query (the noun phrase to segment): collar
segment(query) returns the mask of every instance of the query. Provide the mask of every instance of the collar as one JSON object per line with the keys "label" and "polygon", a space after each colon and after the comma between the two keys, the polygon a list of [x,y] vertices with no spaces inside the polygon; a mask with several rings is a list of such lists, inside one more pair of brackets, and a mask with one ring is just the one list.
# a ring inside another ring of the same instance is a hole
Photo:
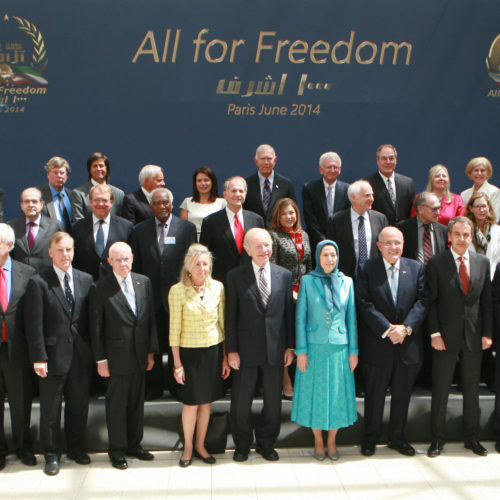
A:
{"label": "collar", "polygon": [[[167,228],[170,224],[172,219],[172,214],[171,212],[169,216],[167,219],[164,223]],[[155,224],[157,228],[162,222],[155,216]]]}
{"label": "collar", "polygon": [[70,266],[67,272],[65,272],[56,266],[54,265],[52,265],[53,268],[59,280],[59,281],[63,281],[64,279],[65,274],[67,273],[69,276],[70,281],[74,281],[73,280],[72,266]]}
{"label": "collar", "polygon": [[378,170],[378,172],[380,176],[383,180],[384,181],[384,185],[387,185],[387,180],[390,179],[392,180],[394,186],[395,184],[395,171],[393,171],[391,176],[389,177],[387,177],[384,175]]}
{"label": "collar", "polygon": [[67,196],[64,185],[62,189],[60,192],[56,190],[50,183],[48,185],[52,195],[52,198],[58,197],[59,193],[60,193],[64,196],[63,197]]}
{"label": "collar", "polygon": [[[392,266],[386,259],[382,257],[386,271],[387,272]],[[400,259],[398,259],[394,266],[399,273],[400,265]]]}
{"label": "collar", "polygon": [[368,212],[369,211],[366,211],[362,214],[358,214],[351,206],[350,210],[351,216],[351,221],[356,221],[362,216],[366,223],[366,221],[369,221]]}
{"label": "collar", "polygon": [[107,217],[103,219],[100,219],[96,217],[94,213],[92,213],[93,226],[94,225],[95,225],[100,221],[98,220],[103,220],[109,227],[111,215],[110,212]]}
{"label": "collar", "polygon": [[[459,259],[460,255],[458,254],[450,247],[450,250],[453,256],[455,262]],[[470,260],[469,254],[469,250],[467,249],[463,256],[466,262]]]}
{"label": "collar", "polygon": [[150,192],[149,192],[141,186],[141,189],[145,196],[149,204],[151,203],[151,199],[152,197]]}
{"label": "collar", "polygon": [[258,176],[261,188],[263,186],[266,179],[269,179],[270,186],[271,190],[273,189],[274,181],[274,168],[273,171],[271,173],[267,178],[261,175],[259,171],[258,174]]}
{"label": "collar", "polygon": [[132,285],[131,277],[131,273],[130,273],[124,278],[118,274],[114,271],[113,272],[113,273],[120,287],[122,287],[124,282],[127,282],[128,285]]}
{"label": "collar", "polygon": [[[257,274],[259,271],[261,267],[259,266],[252,260],[252,266],[255,274]],[[270,274],[270,265],[269,260],[264,267],[264,270],[266,274]]]}
{"label": "collar", "polygon": [[3,267],[4,270],[8,272],[12,272],[12,260],[10,256],[9,255],[4,265],[0,267]]}
{"label": "collar", "polygon": [[39,214],[37,219],[33,220],[35,221],[30,221],[26,216],[25,218],[26,226],[30,224],[30,222],[32,222],[36,225],[40,226],[41,216],[41,214]]}
{"label": "collar", "polygon": [[[425,225],[421,219],[420,219],[418,215],[416,216],[417,222],[417,227],[422,227]],[[430,223],[428,223],[428,224],[430,228],[431,232],[434,231],[434,227],[432,222]]]}
{"label": "collar", "polygon": [[332,189],[335,189],[336,184],[337,180],[335,180],[332,184],[328,184],[325,180],[326,179],[322,178],[324,187],[326,192],[331,185]]}
{"label": "collar", "polygon": [[241,209],[237,212],[233,212],[227,205],[225,208],[229,221],[232,222],[237,214],[240,221],[240,223],[243,219],[243,209]]}

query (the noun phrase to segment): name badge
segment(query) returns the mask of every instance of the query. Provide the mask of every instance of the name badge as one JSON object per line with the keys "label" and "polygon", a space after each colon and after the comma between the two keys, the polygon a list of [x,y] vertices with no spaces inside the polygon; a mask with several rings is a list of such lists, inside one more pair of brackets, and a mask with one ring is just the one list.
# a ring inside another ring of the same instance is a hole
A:
{"label": "name badge", "polygon": [[176,237],[174,236],[167,236],[165,239],[165,244],[168,245],[175,245],[176,243]]}

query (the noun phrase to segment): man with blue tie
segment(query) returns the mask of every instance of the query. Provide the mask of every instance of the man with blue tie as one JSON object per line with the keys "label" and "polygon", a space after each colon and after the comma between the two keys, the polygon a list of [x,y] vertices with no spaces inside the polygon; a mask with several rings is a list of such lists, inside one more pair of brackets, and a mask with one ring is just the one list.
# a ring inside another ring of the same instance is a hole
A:
{"label": "man with blue tie", "polygon": [[361,452],[365,457],[375,454],[375,446],[381,434],[382,421],[386,391],[390,385],[391,391],[391,409],[388,432],[389,436],[388,446],[407,456],[415,455],[415,449],[406,441],[405,432],[409,404],[414,382],[422,362],[422,340],[420,326],[426,316],[427,306],[424,296],[424,267],[422,263],[401,257],[404,243],[403,236],[400,230],[389,225],[380,232],[377,244],[381,254],[369,260],[359,268],[355,285],[358,315],[358,337],[360,353],[360,362],[365,382],[364,421],[365,426]]}
{"label": "man with blue tie", "polygon": [[65,231],[69,232],[74,221],[73,207],[70,199],[71,189],[64,188],[71,170],[68,161],[62,157],[54,156],[45,164],[45,169],[47,174],[48,184],[39,187],[44,205],[42,211],[42,215],[56,219],[60,221]]}

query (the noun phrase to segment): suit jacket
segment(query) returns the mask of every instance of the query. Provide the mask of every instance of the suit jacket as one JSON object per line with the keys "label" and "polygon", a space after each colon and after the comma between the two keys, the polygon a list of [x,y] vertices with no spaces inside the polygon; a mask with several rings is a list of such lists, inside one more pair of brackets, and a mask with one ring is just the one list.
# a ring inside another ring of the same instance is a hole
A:
{"label": "suit jacket", "polygon": [[[401,257],[400,264],[398,287],[396,305],[393,300],[384,262],[381,255],[368,260],[359,269],[355,286],[358,316],[358,326],[360,349],[360,355],[364,363],[379,365],[388,363],[397,357],[405,364],[415,364],[422,362],[422,338],[420,327],[426,316],[428,307],[424,291],[424,267],[422,263]],[[389,328],[391,324],[403,324],[414,329],[411,335],[406,337],[402,344],[395,344],[387,337],[383,339],[382,334]]]}
{"label": "suit jacket", "polygon": [[[403,256],[414,260],[418,260],[418,224],[417,217],[413,217],[413,218],[405,220],[397,224],[397,226],[403,234],[404,242]],[[434,230],[435,242],[435,254],[441,253],[447,248],[448,242],[448,234],[447,227],[439,223],[433,223],[432,226]]]}
{"label": "suit jacket", "polygon": [[227,272],[226,281],[226,317],[225,321],[226,341],[226,353],[239,353],[241,366],[256,366],[268,363],[275,366],[283,365],[285,348],[294,348],[294,326],[291,273],[277,265],[271,264],[271,293],[267,309],[263,305],[251,262]]}
{"label": "suit jacket", "polygon": [[158,353],[158,344],[154,308],[153,290],[150,281],[147,277],[135,273],[131,273],[136,302],[137,318],[134,314],[114,274],[110,273],[93,286],[90,293],[90,308],[91,314],[90,331],[92,350],[95,361],[107,359],[111,376],[129,374],[137,370],[145,370],[147,365],[147,357],[149,353]]}
{"label": "suit jacket", "polygon": [[448,352],[458,353],[464,338],[468,349],[472,352],[480,352],[482,348],[481,336],[492,337],[492,293],[490,277],[489,261],[485,256],[469,251],[470,263],[470,286],[468,294],[464,295],[456,265],[450,248],[440,254],[433,256],[428,262],[426,272],[426,285],[428,297],[431,303],[428,317],[429,333],[440,332]]}
{"label": "suit jacket", "polygon": [[7,344],[9,359],[14,366],[24,363],[28,363],[28,348],[24,332],[24,297],[29,280],[36,272],[34,268],[19,262],[12,260],[12,284],[11,295],[7,309],[4,311],[0,303],[0,326],[5,320],[6,326]]}
{"label": "suit jacket", "polygon": [[[327,225],[329,216],[323,178],[305,183],[302,190],[303,209],[304,217],[307,226],[307,230],[313,250],[316,247],[317,243],[325,239],[326,235]],[[344,182],[337,180],[335,185],[333,213],[349,208],[350,204],[347,194],[348,184]]]}
{"label": "suit jacket", "polygon": [[[340,211],[330,218],[328,223],[326,237],[336,242],[339,248],[339,262],[338,267],[341,272],[348,276],[353,277],[355,276],[357,266],[351,217],[351,208]],[[386,216],[373,210],[369,210],[368,213],[371,230],[371,236],[370,257],[378,256],[378,249],[376,244],[380,231],[389,224],[388,223]]]}
{"label": "suit jacket", "polygon": [[493,297],[494,319],[494,330],[493,328],[494,336],[493,334],[494,345],[493,349],[495,350],[498,356],[500,356],[500,352],[499,348],[500,344],[500,262],[495,267],[494,276],[492,282]]}
{"label": "suit jacket", "polygon": [[126,195],[123,200],[123,203],[120,215],[124,218],[130,221],[135,225],[152,217],[153,215],[150,205],[142,189]]}
{"label": "suit jacket", "polygon": [[266,228],[271,227],[271,221],[275,205],[280,198],[288,197],[296,201],[294,189],[291,180],[275,172],[274,175],[274,183],[272,187],[271,196],[267,211],[265,211],[262,202],[262,197],[258,173],[246,178],[248,192],[244,204],[244,209],[251,211],[259,215],[263,218]]}
{"label": "suit jacket", "polygon": [[185,255],[190,245],[197,241],[197,234],[195,225],[176,216],[172,215],[167,237],[175,237],[175,244],[166,244],[161,255],[158,247],[156,227],[157,219],[152,217],[134,227],[131,236],[130,243],[134,257],[133,268],[134,272],[144,274],[151,280],[156,311],[162,307],[168,314],[168,294],[171,286],[178,282]]}
{"label": "suit jacket", "polygon": [[38,271],[44,267],[50,266],[52,262],[49,256],[48,251],[50,239],[55,232],[59,231],[63,231],[63,226],[58,220],[41,215],[40,224],[33,248],[30,252],[26,234],[26,218],[23,216],[8,222],[14,230],[16,239],[14,247],[11,253],[11,257],[16,260],[32,267]]}
{"label": "suit jacket", "polygon": [[[88,182],[72,190],[71,195],[71,200],[74,212],[74,219],[77,220],[92,215],[92,209],[90,205],[89,198],[90,189],[93,187],[92,181],[88,181]],[[110,185],[112,191],[114,196],[114,201],[111,210],[111,214],[116,215],[120,215],[125,194],[122,190],[114,186]]]}
{"label": "suit jacket", "polygon": [[[41,212],[42,216],[50,217],[54,219],[59,220],[57,214],[59,209],[56,206],[52,198],[52,194],[48,183],[44,185],[38,187],[42,194],[42,198],[44,205]],[[75,221],[74,206],[72,200],[72,190],[65,186],[65,191],[71,203],[71,223],[72,225]]]}
{"label": "suit jacket", "polygon": [[77,221],[73,227],[71,233],[74,239],[75,249],[73,264],[74,267],[90,274],[95,281],[112,271],[111,267],[107,261],[109,249],[112,244],[119,241],[128,243],[133,227],[132,223],[122,217],[111,215],[110,219],[108,236],[105,248],[102,257],[98,256],[93,231],[93,219],[91,215]]}
{"label": "suit jacket", "polygon": [[296,314],[296,351],[297,355],[308,352],[308,344],[323,344],[330,343],[340,345],[347,344],[349,354],[358,354],[356,311],[353,282],[351,278],[339,273],[340,287],[338,291],[340,311],[332,311],[327,305],[324,289],[324,279],[311,275],[304,275],[299,291]]}
{"label": "suit jacket", "polygon": [[73,314],[71,314],[62,288],[56,273],[52,266],[44,269],[30,279],[25,296],[25,306],[24,310],[25,328],[31,362],[48,361],[48,370],[51,375],[66,375],[71,367],[74,346],[84,363],[91,363],[92,359],[89,342],[88,321],[89,321],[88,296],[93,281],[90,275],[73,268],[74,292],[74,303]]}
{"label": "suit jacket", "polygon": [[[200,243],[208,247],[212,253],[214,258],[212,273],[213,278],[224,283],[228,271],[242,264],[250,261],[250,258],[243,248],[241,255],[238,251],[227,215],[226,209],[223,209],[207,217],[203,220],[200,236]],[[262,217],[252,212],[243,210],[243,223],[245,234],[249,229],[257,227],[264,228],[264,223]]]}
{"label": "suit jacket", "polygon": [[374,193],[374,200],[372,209],[385,214],[389,222],[389,225],[394,225],[398,222],[410,218],[410,214],[415,194],[415,189],[413,180],[409,177],[396,173],[394,177],[396,193],[396,206],[393,205],[387,188],[378,171],[366,179],[372,186]]}

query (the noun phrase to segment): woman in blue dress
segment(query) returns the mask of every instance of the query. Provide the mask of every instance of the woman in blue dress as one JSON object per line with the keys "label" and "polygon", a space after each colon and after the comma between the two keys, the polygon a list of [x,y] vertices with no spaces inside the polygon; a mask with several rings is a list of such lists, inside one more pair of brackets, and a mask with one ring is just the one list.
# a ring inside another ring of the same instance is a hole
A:
{"label": "woman in blue dress", "polygon": [[328,457],[333,460],[338,460],[339,456],[336,444],[338,429],[352,425],[357,419],[357,413],[353,372],[358,362],[357,331],[354,292],[352,279],[338,271],[338,247],[332,240],[323,240],[316,248],[316,269],[302,278],[296,310],[296,343],[297,367],[291,420],[312,429],[315,441],[314,457],[320,461],[325,459],[325,448],[323,438],[323,431],[328,431],[327,448]]}

